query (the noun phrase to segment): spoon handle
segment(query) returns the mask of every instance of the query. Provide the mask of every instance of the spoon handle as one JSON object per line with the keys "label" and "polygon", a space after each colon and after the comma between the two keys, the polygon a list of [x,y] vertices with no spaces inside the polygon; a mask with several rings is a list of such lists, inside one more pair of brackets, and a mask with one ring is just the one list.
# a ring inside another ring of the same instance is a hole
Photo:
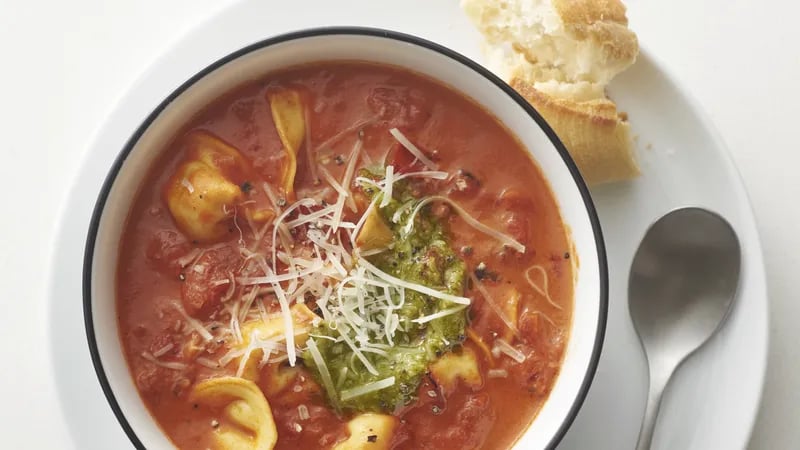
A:
{"label": "spoon handle", "polygon": [[661,365],[650,362],[649,367],[649,392],[644,416],[640,430],[639,437],[636,447],[637,450],[649,450],[651,447],[653,435],[658,415],[663,393],[671,377],[674,370],[674,366],[670,364],[663,364],[663,360]]}

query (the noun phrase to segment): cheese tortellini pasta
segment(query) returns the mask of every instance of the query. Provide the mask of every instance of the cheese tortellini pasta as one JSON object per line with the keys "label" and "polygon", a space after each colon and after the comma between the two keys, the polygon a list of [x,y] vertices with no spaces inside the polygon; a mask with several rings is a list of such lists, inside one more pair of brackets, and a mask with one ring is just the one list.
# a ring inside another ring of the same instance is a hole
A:
{"label": "cheese tortellini pasta", "polygon": [[[265,351],[257,346],[257,342],[251,342],[255,339],[262,342],[278,336],[283,336],[285,331],[285,325],[282,317],[276,316],[265,321],[260,319],[244,323],[241,330],[243,341],[237,346],[244,351],[253,343],[253,348],[244,364],[241,376],[257,382],[259,365]],[[313,321],[319,317],[303,304],[295,304],[291,308],[295,345],[304,345],[308,337],[308,331]],[[276,378],[286,383],[291,381],[284,378]],[[235,360],[241,364],[241,358]],[[276,386],[275,391],[281,390]]]}
{"label": "cheese tortellini pasta", "polygon": [[348,422],[347,427],[350,435],[347,440],[341,442],[334,446],[332,450],[389,450],[392,439],[398,425],[398,419],[390,415],[371,413],[364,413],[355,417]]}
{"label": "cheese tortellini pasta", "polygon": [[270,406],[263,394],[256,384],[251,381],[235,377],[222,377],[205,380],[199,383],[194,387],[190,397],[192,401],[216,407],[222,408],[223,422],[212,431],[214,440],[219,448],[245,450],[272,450],[277,442],[277,430]]}
{"label": "cheese tortellini pasta", "polygon": [[283,174],[280,185],[290,200],[294,198],[294,182],[297,166],[297,156],[306,135],[305,110],[300,92],[290,89],[273,89],[267,95],[276,129],[285,151],[287,159],[283,169]]}
{"label": "cheese tortellini pasta", "polygon": [[430,367],[431,375],[437,383],[446,392],[452,392],[456,387],[456,383],[460,380],[468,386],[474,388],[480,387],[482,380],[476,356],[473,350],[467,347],[463,347],[460,353],[453,352],[445,354],[433,363]]}
{"label": "cheese tortellini pasta", "polygon": [[187,136],[188,159],[179,166],[165,187],[164,196],[169,209],[178,227],[188,236],[194,240],[202,242],[208,242],[220,239],[229,232],[234,209],[243,197],[242,189],[234,180],[249,171],[248,164],[237,150],[208,133],[196,132]]}

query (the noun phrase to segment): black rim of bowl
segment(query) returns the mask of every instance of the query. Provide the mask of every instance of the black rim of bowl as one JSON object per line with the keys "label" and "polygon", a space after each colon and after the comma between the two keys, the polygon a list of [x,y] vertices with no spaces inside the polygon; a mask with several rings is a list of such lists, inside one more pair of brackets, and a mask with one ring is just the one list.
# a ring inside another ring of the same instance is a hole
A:
{"label": "black rim of bowl", "polygon": [[461,54],[431,41],[404,33],[375,28],[359,27],[325,27],[309,29],[283,34],[254,43],[227,55],[201,70],[177,88],[152,111],[128,140],[114,162],[104,181],[93,211],[85,247],[83,269],[83,300],[84,320],[90,353],[97,377],[107,400],[121,426],[135,447],[141,449],[145,448],[125,417],[108,381],[99,353],[93,324],[91,291],[94,248],[102,213],[112,186],[125,160],[143,134],[169,104],[199,80],[228,63],[246,54],[277,44],[299,39],[329,35],[347,35],[377,37],[408,43],[434,51],[449,58],[478,73],[498,87],[519,104],[547,135],[569,170],[579,190],[593,229],[598,257],[600,296],[597,328],[590,362],[578,393],[565,419],[546,448],[552,449],[559,443],[573,422],[585,399],[595,375],[603,344],[607,319],[608,299],[608,272],[605,248],[599,220],[588,189],[575,164],[558,137],[536,110],[510,86],[481,65]]}

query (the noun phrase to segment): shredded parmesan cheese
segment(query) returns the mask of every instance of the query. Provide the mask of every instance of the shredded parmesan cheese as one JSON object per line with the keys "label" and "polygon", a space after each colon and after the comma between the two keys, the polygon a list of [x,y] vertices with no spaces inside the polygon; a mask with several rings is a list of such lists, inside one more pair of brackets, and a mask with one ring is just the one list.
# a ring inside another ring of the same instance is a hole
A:
{"label": "shredded parmesan cheese", "polygon": [[496,230],[480,222],[474,218],[465,210],[453,200],[443,196],[431,196],[425,198],[418,203],[412,212],[404,228],[404,233],[410,233],[414,225],[414,220],[421,208],[430,203],[436,201],[446,203],[459,213],[466,223],[481,232],[495,238],[503,244],[512,248],[521,253],[525,253],[526,249],[525,246],[511,237]]}
{"label": "shredded parmesan cheese", "polygon": [[457,313],[463,310],[467,305],[461,305],[455,307],[442,310],[427,316],[425,316],[412,320],[413,323],[422,324],[453,314]]}
{"label": "shredded parmesan cheese", "polygon": [[330,173],[324,166],[319,168],[320,173],[325,181],[329,183],[331,187],[341,195],[345,196],[345,197],[349,196],[349,191],[344,188]]}
{"label": "shredded parmesan cheese", "polygon": [[362,257],[359,257],[358,262],[378,277],[392,284],[424,294],[433,297],[453,302],[459,304],[466,305],[470,305],[470,299],[465,297],[453,295],[438,291],[423,285],[410,282],[394,277],[382,271],[370,263]]}
{"label": "shredded parmesan cheese", "polygon": [[399,175],[395,178],[395,182],[414,177],[415,178],[428,178],[442,180],[447,179],[449,176],[448,172],[440,171],[419,171],[417,172],[410,172]]}
{"label": "shredded parmesan cheese", "polygon": [[284,281],[288,281],[308,276],[320,270],[323,265],[321,261],[315,261],[312,266],[304,270],[298,272],[276,275],[272,273],[268,275],[259,277],[241,277],[236,279],[237,282],[244,286],[267,284],[276,284]]}
{"label": "shredded parmesan cheese", "polygon": [[378,118],[372,117],[370,118],[364,119],[357,122],[345,129],[336,134],[317,146],[315,152],[316,153],[334,144],[348,134],[372,123]]}
{"label": "shredded parmesan cheese", "polygon": [[393,128],[389,131],[397,141],[427,167],[432,170],[436,170],[439,166],[431,160],[414,144],[401,132],[397,128]]}
{"label": "shredded parmesan cheese", "polygon": [[294,328],[289,303],[284,292],[279,283],[274,283],[273,285],[280,304],[285,330],[285,335],[288,359],[291,366],[295,366],[296,362],[296,351],[294,341]]}
{"label": "shredded parmesan cheese", "polygon": [[383,195],[382,196],[383,198],[380,204],[381,208],[387,207],[392,199],[393,191],[393,186],[395,181],[394,176],[394,167],[390,165],[386,167],[384,183]]}
{"label": "shredded parmesan cheese", "polygon": [[[273,189],[270,184],[265,182],[263,185],[264,191],[270,201],[273,208],[279,215],[283,210],[279,203],[276,195]],[[284,246],[293,241],[285,225],[281,223],[275,222],[274,225],[279,230]],[[274,234],[273,236],[273,243],[274,241]]]}
{"label": "shredded parmesan cheese", "polygon": [[327,366],[319,351],[313,338],[309,338],[307,342],[307,347],[319,371],[324,386],[334,404],[338,408],[338,399],[336,396],[336,390]]}
{"label": "shredded parmesan cheese", "polygon": [[176,261],[181,268],[184,268],[198,259],[205,250],[198,248],[194,248],[188,253]]}
{"label": "shredded parmesan cheese", "polygon": [[395,383],[395,377],[393,376],[387,378],[355,387],[354,388],[342,391],[340,396],[342,401],[346,401],[356,397],[387,388],[393,386]]}
{"label": "shredded parmesan cheese", "polygon": [[507,370],[503,369],[488,369],[487,374],[488,378],[505,378],[509,375],[508,374]]}
{"label": "shredded parmesan cheese", "polygon": [[177,300],[172,302],[173,307],[182,315],[184,319],[191,329],[197,332],[205,341],[209,341],[213,339],[213,336],[209,332],[202,324],[202,323],[188,315],[181,304],[179,300]]}
{"label": "shredded parmesan cheese", "polygon": [[212,369],[217,369],[221,368],[221,366],[219,362],[211,360],[211,359],[203,357],[199,357],[195,359],[195,362],[205,367]]}
{"label": "shredded parmesan cheese", "polygon": [[505,354],[518,363],[524,362],[526,358],[524,354],[503,340],[499,338],[495,340],[495,345],[492,351],[493,354],[496,358],[501,353]]}
{"label": "shredded parmesan cheese", "polygon": [[[277,235],[278,231],[283,224],[283,221],[294,211],[302,206],[309,207],[313,207],[315,204],[314,200],[310,199],[303,199],[298,201],[282,212],[280,216],[275,220],[272,237],[273,243],[277,243]],[[277,244],[272,246],[273,271],[277,272],[276,266],[277,262],[276,254],[277,248]],[[287,247],[286,242],[283,246]]]}
{"label": "shredded parmesan cheese", "polygon": [[157,350],[152,353],[152,355],[156,358],[158,358],[164,355],[174,348],[174,344],[172,343],[168,343],[168,344]]}
{"label": "shredded parmesan cheese", "polygon": [[477,278],[474,274],[470,272],[469,275],[473,285],[483,297],[485,301],[506,326],[516,335],[519,335],[516,325],[510,320],[485,287]]}
{"label": "shredded parmesan cheese", "polygon": [[[528,268],[524,273],[525,278],[532,288],[538,293],[545,298],[550,305],[559,310],[563,309],[562,307],[553,301],[549,294],[548,283],[548,275],[544,268],[540,265],[535,265]],[[540,286],[531,279],[530,274],[531,270],[535,270],[542,274],[542,286]]]}
{"label": "shredded parmesan cheese", "polygon": [[156,365],[164,368],[178,371],[182,371],[188,369],[188,365],[184,363],[176,362],[167,362],[158,360],[154,355],[148,352],[142,352],[141,356],[146,360]]}
{"label": "shredded parmesan cheese", "polygon": [[[362,147],[363,147],[363,139],[358,138],[352,150],[341,184],[348,194],[350,193],[350,185],[354,175],[356,163],[359,159]],[[347,195],[350,200],[349,206],[353,212],[357,212],[357,208],[353,200],[351,195]]]}

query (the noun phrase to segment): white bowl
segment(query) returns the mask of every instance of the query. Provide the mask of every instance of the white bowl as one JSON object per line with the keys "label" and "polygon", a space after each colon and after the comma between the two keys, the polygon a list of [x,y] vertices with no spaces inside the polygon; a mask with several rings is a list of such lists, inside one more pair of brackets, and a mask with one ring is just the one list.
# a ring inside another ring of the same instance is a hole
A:
{"label": "white bowl", "polygon": [[555,447],[570,426],[586,395],[599,359],[605,329],[608,295],[606,256],[598,219],[588,191],[575,165],[554,133],[533,108],[504,82],[473,61],[444,47],[417,37],[382,30],[359,28],[327,28],[301,31],[264,40],[226,56],[192,77],[155,108],[134,133],[111,168],[99,195],[90,226],[84,261],[84,314],[89,346],[98,378],[113,411],[133,444],[139,448],[157,449],[173,447],[141,401],[122,350],[118,329],[116,302],[116,269],[121,234],[136,192],[163,145],[193,114],[231,88],[279,69],[314,62],[342,60],[358,60],[401,67],[434,78],[471,98],[495,116],[511,130],[531,153],[549,183],[571,236],[580,263],[576,269],[575,293],[572,325],[561,371],[549,397],[531,425],[518,442],[516,448],[534,449]]}

